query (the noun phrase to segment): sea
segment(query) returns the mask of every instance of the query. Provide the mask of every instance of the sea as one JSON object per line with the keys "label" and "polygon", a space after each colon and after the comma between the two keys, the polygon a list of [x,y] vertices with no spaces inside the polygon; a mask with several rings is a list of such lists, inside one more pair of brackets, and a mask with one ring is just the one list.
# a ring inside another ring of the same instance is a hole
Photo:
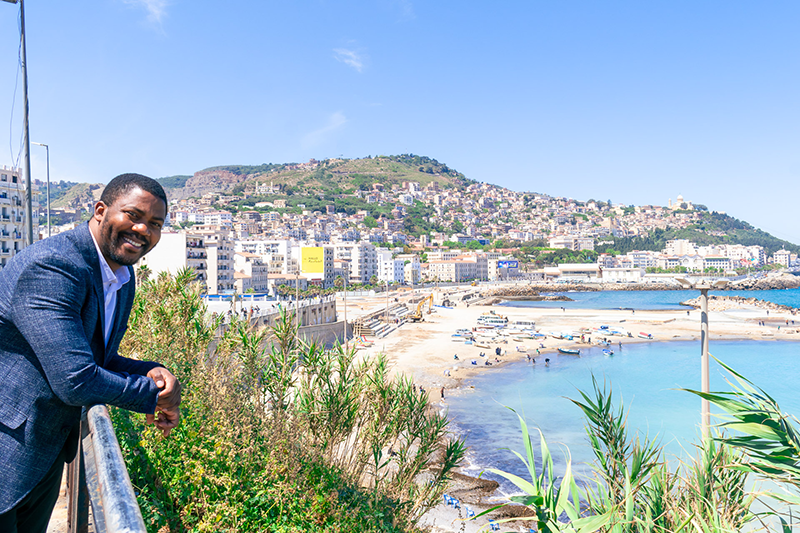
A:
{"label": "sea", "polygon": [[[701,349],[699,341],[651,342],[626,344],[623,338],[622,350],[615,343],[613,356],[604,356],[600,348],[582,349],[580,357],[551,354],[549,366],[544,365],[544,356],[538,356],[536,365],[523,361],[509,363],[481,374],[469,381],[475,388],[447,398],[447,405],[457,433],[464,438],[469,448],[465,472],[501,481],[501,493],[517,492],[509,484],[482,470],[492,467],[529,478],[525,467],[511,450],[524,454],[524,446],[517,412],[525,418],[534,438],[534,448],[539,458],[537,428],[542,432],[553,454],[557,470],[562,473],[569,456],[578,476],[589,477],[593,455],[587,439],[582,412],[570,399],[581,399],[581,390],[593,396],[593,380],[610,390],[616,405],[624,405],[630,434],[657,440],[663,447],[670,461],[696,456],[695,444],[700,442],[700,398],[681,389],[700,389]],[[800,417],[800,396],[797,392],[797,377],[800,372],[800,343],[791,341],[711,340],[710,353],[763,389],[777,400],[783,411]],[[569,302],[514,301],[504,305],[519,307],[558,307],[592,309],[628,309],[645,310],[681,308],[679,302],[697,297],[698,291],[605,291],[562,293],[574,300]],[[728,291],[716,294],[752,297],[800,308],[800,289],[776,291]],[[730,391],[733,378],[712,358],[711,365],[711,390]]]}

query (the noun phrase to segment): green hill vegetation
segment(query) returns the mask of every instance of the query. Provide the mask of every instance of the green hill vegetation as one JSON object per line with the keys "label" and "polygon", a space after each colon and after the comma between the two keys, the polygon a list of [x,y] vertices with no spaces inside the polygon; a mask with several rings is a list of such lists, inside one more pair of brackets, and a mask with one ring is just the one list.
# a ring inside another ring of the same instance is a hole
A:
{"label": "green hill vegetation", "polygon": [[715,212],[703,212],[701,221],[684,229],[656,229],[646,237],[618,238],[605,238],[597,244],[597,250],[624,254],[634,250],[647,250],[658,251],[664,248],[667,241],[675,239],[685,239],[690,240],[701,246],[717,244],[739,244],[747,246],[758,245],[763,246],[767,255],[783,248],[795,253],[800,253],[800,246],[777,238],[762,230],[755,228],[748,223],[737,219],[728,215]]}
{"label": "green hill vegetation", "polygon": [[165,188],[182,188],[185,184],[192,176],[188,175],[174,175],[176,176],[163,177],[156,180]]}
{"label": "green hill vegetation", "polygon": [[99,199],[99,195],[104,187],[102,184],[91,184],[83,183],[73,184],[69,182],[61,182],[65,185],[59,188],[56,195],[53,194],[53,188],[51,183],[51,205],[55,208],[75,208],[84,205],[89,202]]}
{"label": "green hill vegetation", "polygon": [[348,160],[333,159],[321,161],[315,166],[306,168],[296,164],[267,164],[256,166],[230,165],[210,168],[205,170],[223,170],[248,177],[247,181],[234,187],[231,192],[238,193],[254,188],[256,183],[272,183],[282,187],[282,192],[289,194],[330,194],[334,195],[351,194],[359,190],[371,190],[375,183],[389,189],[394,185],[401,186],[404,181],[419,182],[423,187],[435,181],[442,189],[455,188],[462,189],[471,182],[462,174],[431,158],[409,154],[398,156],[379,156]]}

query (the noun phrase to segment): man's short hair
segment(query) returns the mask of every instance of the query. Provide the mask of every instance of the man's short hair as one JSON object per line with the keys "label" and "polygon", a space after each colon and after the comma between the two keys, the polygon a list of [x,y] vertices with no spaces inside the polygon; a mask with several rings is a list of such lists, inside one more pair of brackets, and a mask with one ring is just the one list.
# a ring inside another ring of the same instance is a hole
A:
{"label": "man's short hair", "polygon": [[113,178],[107,185],[103,191],[100,199],[106,206],[110,206],[122,195],[126,194],[132,190],[138,188],[153,195],[162,200],[168,209],[168,203],[166,194],[162,186],[155,180],[143,175],[132,173],[126,173]]}

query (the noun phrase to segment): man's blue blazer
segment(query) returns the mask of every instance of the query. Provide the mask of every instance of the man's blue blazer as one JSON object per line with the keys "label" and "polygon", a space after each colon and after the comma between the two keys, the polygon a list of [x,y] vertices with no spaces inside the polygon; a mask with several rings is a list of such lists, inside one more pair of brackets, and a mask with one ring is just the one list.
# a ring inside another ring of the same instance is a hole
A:
{"label": "man's blue blazer", "polygon": [[119,290],[112,333],[107,348],[104,342],[104,299],[99,258],[87,223],[76,228],[28,246],[14,257],[0,272],[0,513],[10,510],[41,480],[63,447],[69,461],[75,455],[81,406],[108,404],[143,413],[153,413],[156,407],[158,390],[153,380],[144,375],[159,364],[123,358],[116,352],[126,330],[134,296],[135,284],[131,267],[131,280]]}

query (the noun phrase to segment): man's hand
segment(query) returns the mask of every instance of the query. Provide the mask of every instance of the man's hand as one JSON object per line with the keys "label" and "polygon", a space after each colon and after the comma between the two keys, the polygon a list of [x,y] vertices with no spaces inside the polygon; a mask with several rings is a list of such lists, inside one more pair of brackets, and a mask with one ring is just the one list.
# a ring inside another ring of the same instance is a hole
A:
{"label": "man's hand", "polygon": [[181,385],[175,376],[164,367],[156,367],[149,371],[147,376],[154,380],[157,386],[160,390],[156,411],[158,417],[156,420],[156,414],[147,414],[147,424],[154,423],[167,436],[171,430],[179,425],[179,407],[181,400]]}
{"label": "man's hand", "polygon": [[156,415],[147,415],[148,423],[155,423],[156,427],[163,432],[164,437],[168,436],[171,430],[179,425],[180,412],[178,408],[174,410],[166,410],[158,411]]}

